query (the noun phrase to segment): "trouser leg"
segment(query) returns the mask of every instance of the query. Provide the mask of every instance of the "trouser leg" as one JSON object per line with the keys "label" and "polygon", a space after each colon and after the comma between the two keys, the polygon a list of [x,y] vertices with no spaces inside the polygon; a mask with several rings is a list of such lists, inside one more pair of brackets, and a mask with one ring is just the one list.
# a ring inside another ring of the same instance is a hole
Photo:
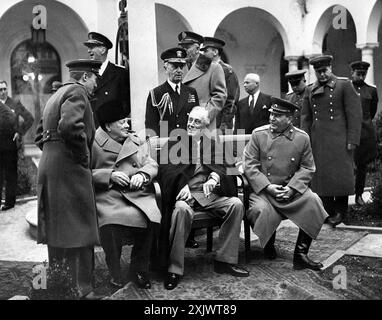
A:
{"label": "trouser leg", "polygon": [[192,221],[194,214],[194,212],[190,206],[186,202],[182,201],[177,201],[171,218],[171,226],[169,235],[170,249],[169,263],[168,272],[173,273],[180,275],[183,275],[184,271],[184,258],[185,244],[188,236],[191,230]]}
{"label": "trouser leg", "polygon": [[309,249],[312,242],[312,238],[301,229],[299,229],[299,232],[295,247],[293,263],[294,264],[294,268],[298,270],[306,268],[314,270],[320,270],[323,266],[321,263],[312,261],[307,255],[308,255]]}
{"label": "trouser leg", "polygon": [[3,184],[4,178],[5,164],[4,151],[2,150],[0,150],[0,205],[3,198]]}
{"label": "trouser leg", "polygon": [[367,165],[365,164],[358,164],[356,169],[355,184],[355,192],[356,196],[362,196],[364,190],[366,177],[367,167]]}
{"label": "trouser leg", "polygon": [[105,225],[100,228],[100,239],[101,245],[105,253],[105,260],[112,278],[117,281],[121,281],[122,276],[121,275],[120,259],[122,250],[120,231],[118,228],[118,225]]}
{"label": "trouser leg", "polygon": [[149,269],[149,264],[153,242],[154,229],[151,223],[148,223],[147,228],[132,228],[131,227],[134,239],[134,243],[131,254],[130,272],[143,272],[148,273]]}
{"label": "trouser leg", "polygon": [[15,205],[16,198],[17,184],[17,150],[13,150],[6,153],[5,170],[4,174],[5,178],[5,205],[11,206]]}
{"label": "trouser leg", "polygon": [[338,212],[342,215],[346,215],[346,214],[348,210],[348,196],[337,196],[339,197],[335,197],[335,202],[336,212]]}
{"label": "trouser leg", "polygon": [[329,215],[330,216],[334,216],[335,214],[335,201],[334,197],[330,196],[320,196],[321,199],[323,203],[323,205],[326,211]]}

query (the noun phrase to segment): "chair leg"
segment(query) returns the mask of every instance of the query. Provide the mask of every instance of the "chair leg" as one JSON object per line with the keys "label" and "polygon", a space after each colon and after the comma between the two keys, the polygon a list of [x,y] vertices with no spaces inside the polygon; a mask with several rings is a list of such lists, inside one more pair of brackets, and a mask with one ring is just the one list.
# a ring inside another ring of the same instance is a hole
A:
{"label": "chair leg", "polygon": [[212,251],[213,239],[213,227],[208,227],[207,230],[207,252],[211,252]]}
{"label": "chair leg", "polygon": [[245,256],[246,262],[248,261],[250,250],[250,224],[248,220],[246,219],[244,219],[244,225],[245,249]]}

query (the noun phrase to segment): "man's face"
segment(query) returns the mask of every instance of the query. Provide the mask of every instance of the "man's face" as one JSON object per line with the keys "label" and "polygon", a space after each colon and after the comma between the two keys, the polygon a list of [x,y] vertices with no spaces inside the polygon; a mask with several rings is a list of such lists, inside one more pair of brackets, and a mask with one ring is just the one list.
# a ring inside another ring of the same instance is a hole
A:
{"label": "man's face", "polygon": [[129,134],[129,131],[130,127],[128,122],[128,118],[126,118],[107,124],[106,127],[108,133],[113,139],[119,142],[121,142],[125,141]]}
{"label": "man's face", "polygon": [[255,79],[248,77],[246,77],[245,76],[243,85],[245,90],[248,94],[253,94],[259,86],[259,84]]}
{"label": "man's face", "polygon": [[200,137],[202,133],[202,131],[206,128],[206,124],[204,120],[203,119],[205,115],[204,110],[198,109],[200,110],[194,110],[189,114],[187,126],[187,131],[188,135],[194,138]]}
{"label": "man's face", "polygon": [[5,100],[6,100],[7,96],[8,96],[7,85],[4,83],[0,83],[0,99]]}
{"label": "man's face", "polygon": [[90,72],[84,74],[84,85],[89,95],[92,95],[97,87],[97,77],[94,73]]}
{"label": "man's face", "polygon": [[204,55],[211,59],[212,59],[217,56],[217,49],[216,49],[212,47],[208,47],[203,51]]}
{"label": "man's face", "polygon": [[354,83],[363,83],[365,80],[367,72],[365,71],[353,71],[351,76]]}
{"label": "man's face", "polygon": [[177,83],[181,82],[183,77],[185,64],[184,63],[170,62],[166,62],[164,67],[168,80],[173,81],[171,82]]}
{"label": "man's face", "polygon": [[91,46],[87,46],[87,49],[90,59],[95,60],[101,60],[102,62],[102,57],[104,54],[106,50],[107,49],[103,46],[97,46],[89,45]]}
{"label": "man's face", "polygon": [[306,85],[306,80],[304,79],[299,79],[301,80],[294,81],[290,81],[291,87],[294,93],[300,93],[305,89]]}
{"label": "man's face", "polygon": [[197,43],[184,43],[186,44],[181,44],[181,47],[185,49],[187,54],[186,61],[191,63],[196,60],[196,58],[199,53],[199,44]]}
{"label": "man's face", "polygon": [[269,117],[270,127],[271,129],[276,132],[282,132],[288,127],[292,120],[292,117],[289,115],[270,112],[270,119]]}
{"label": "man's face", "polygon": [[328,67],[322,67],[318,69],[315,69],[315,73],[317,78],[319,82],[324,83],[326,83],[329,79],[332,74],[332,70],[330,66],[326,66]]}

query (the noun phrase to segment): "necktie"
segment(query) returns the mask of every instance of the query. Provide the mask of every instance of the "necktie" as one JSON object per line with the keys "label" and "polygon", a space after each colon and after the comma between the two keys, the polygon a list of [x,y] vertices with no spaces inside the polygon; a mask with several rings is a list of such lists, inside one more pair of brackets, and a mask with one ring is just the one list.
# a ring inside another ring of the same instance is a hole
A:
{"label": "necktie", "polygon": [[179,95],[180,94],[179,91],[179,86],[177,83],[175,87],[175,92]]}
{"label": "necktie", "polygon": [[254,107],[254,95],[250,95],[250,101],[251,99],[250,104],[250,109],[252,110]]}

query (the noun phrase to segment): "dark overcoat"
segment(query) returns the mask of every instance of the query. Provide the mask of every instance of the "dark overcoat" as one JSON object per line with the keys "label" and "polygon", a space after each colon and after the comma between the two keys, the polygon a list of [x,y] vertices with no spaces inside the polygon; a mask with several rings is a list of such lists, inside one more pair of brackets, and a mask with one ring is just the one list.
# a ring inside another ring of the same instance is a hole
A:
{"label": "dark overcoat", "polygon": [[[145,228],[148,220],[154,223],[160,223],[161,215],[155,199],[155,192],[151,181],[157,176],[158,170],[158,165],[149,155],[149,149],[146,143],[142,142],[137,136],[130,133],[123,145],[112,139],[102,128],[98,128],[96,133],[92,151],[92,170],[94,182],[98,217],[100,227],[109,224],[115,224],[133,227]],[[149,178],[141,190],[132,190],[113,185],[110,178],[113,171],[122,171],[130,177],[140,172],[146,174]]]}
{"label": "dark overcoat", "polygon": [[246,134],[251,134],[254,129],[265,125],[269,124],[269,109],[271,105],[271,96],[267,94],[260,92],[254,108],[249,108],[249,96],[240,100],[238,103],[238,107],[236,112],[235,121],[235,133],[240,129],[244,129]]}
{"label": "dark overcoat", "polygon": [[362,110],[360,100],[350,80],[332,75],[327,83],[321,86],[318,81],[312,85],[307,87],[307,91],[303,102],[303,106],[301,114],[301,128],[310,135],[314,159],[317,169],[312,181],[312,190],[322,196],[344,196],[354,194],[354,173],[353,152],[346,149],[348,144],[359,145],[362,119]]}
{"label": "dark overcoat", "polygon": [[[325,210],[319,197],[308,188],[315,171],[315,166],[310,143],[309,136],[303,131],[290,125],[283,133],[272,132],[269,124],[254,130],[244,152],[244,158],[243,165],[245,174],[255,194],[250,196],[250,203],[253,198],[253,209],[256,213],[253,229],[255,234],[259,237],[261,245],[265,245],[282,220],[283,216],[291,220],[313,238],[317,236],[325,219],[328,215]],[[284,186],[288,186],[296,191],[295,196],[288,202],[279,202],[265,192],[265,188],[270,184],[278,184]],[[255,206],[259,203],[255,196],[262,198],[268,205],[262,208]]]}
{"label": "dark overcoat", "polygon": [[362,84],[355,84],[353,81],[353,86],[359,95],[361,99],[362,110],[363,114],[360,145],[356,148],[355,153],[355,160],[356,164],[361,163],[367,164],[369,162],[375,157],[377,152],[376,147],[377,142],[375,129],[372,121],[377,111],[378,101],[378,94],[376,88],[363,82]]}
{"label": "dark overcoat", "polygon": [[131,110],[130,103],[130,79],[128,70],[121,66],[118,66],[108,61],[108,64],[99,80],[98,79],[97,87],[91,100],[92,110],[93,110],[96,127],[98,127],[98,121],[96,118],[96,110],[102,105],[112,101],[120,101],[126,117],[130,115]]}
{"label": "dark overcoat", "polygon": [[[146,104],[146,113],[145,124],[147,135],[154,136],[147,129],[153,130],[157,136],[164,137],[170,136],[171,132],[176,129],[181,129],[186,130],[187,126],[188,116],[193,107],[199,105],[199,101],[197,93],[195,89],[182,84],[180,86],[180,95],[178,96],[167,81],[166,82],[150,91]],[[167,128],[165,125],[164,121],[167,121]]]}
{"label": "dark overcoat", "polygon": [[219,63],[222,67],[224,72],[226,84],[227,92],[227,97],[226,102],[222,110],[218,115],[217,122],[221,129],[233,129],[233,119],[236,113],[238,103],[240,95],[240,87],[237,75],[230,64],[225,63],[221,60],[219,60]]}
{"label": "dark overcoat", "polygon": [[300,128],[301,126],[301,112],[303,101],[307,87],[305,87],[303,91],[298,93],[294,92],[288,93],[285,98],[285,99],[289,101],[297,106],[297,109],[295,110],[292,122],[295,127]]}
{"label": "dark overcoat", "polygon": [[42,150],[42,156],[39,163],[37,187],[38,203],[38,243],[44,243],[54,247],[65,248],[83,247],[94,245],[99,242],[98,227],[91,169],[91,151],[95,131],[92,110],[85,87],[74,81],[67,83],[51,96],[45,107],[42,118],[37,129],[36,143]]}

